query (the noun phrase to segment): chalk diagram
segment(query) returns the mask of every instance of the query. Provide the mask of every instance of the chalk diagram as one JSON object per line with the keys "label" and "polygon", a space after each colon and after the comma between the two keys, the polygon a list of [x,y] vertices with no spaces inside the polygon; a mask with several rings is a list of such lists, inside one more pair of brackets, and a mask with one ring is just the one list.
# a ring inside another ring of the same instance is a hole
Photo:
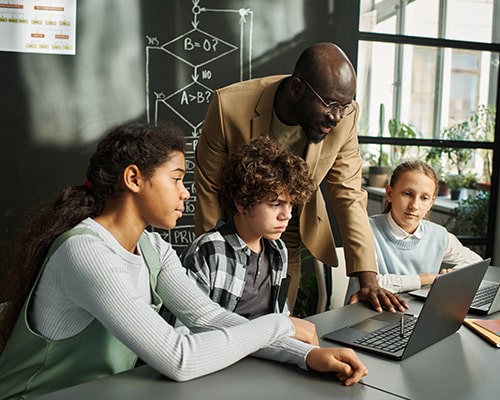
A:
{"label": "chalk diagram", "polygon": [[[225,85],[251,78],[251,70],[253,13],[249,8],[231,9],[216,9],[203,7],[198,0],[192,0],[192,11],[191,29],[180,35],[162,44],[158,37],[147,36],[146,57],[146,110],[148,123],[157,123],[163,120],[172,121],[183,128],[186,134],[186,170],[185,185],[192,196],[185,204],[185,212],[175,228],[157,231],[180,252],[194,239],[194,215],[196,200],[196,194],[194,184],[194,153],[207,108],[214,90]],[[219,32],[212,32],[227,23],[235,25]]]}

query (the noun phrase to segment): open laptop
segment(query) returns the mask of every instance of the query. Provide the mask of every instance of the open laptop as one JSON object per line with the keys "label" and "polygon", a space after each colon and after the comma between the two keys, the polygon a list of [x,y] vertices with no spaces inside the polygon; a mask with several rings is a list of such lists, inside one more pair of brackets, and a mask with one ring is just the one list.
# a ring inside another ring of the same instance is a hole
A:
{"label": "open laptop", "polygon": [[[490,280],[487,276],[481,283],[478,289],[469,309],[469,312],[481,315],[488,315],[498,311],[500,311],[500,281]],[[411,295],[420,299],[426,299],[430,290],[430,286],[427,286],[420,289],[408,292]]]}
{"label": "open laptop", "polygon": [[437,277],[420,312],[419,316],[385,311],[354,324],[331,332],[323,336],[323,338],[355,348],[372,352],[388,358],[402,360],[414,354],[457,331],[460,327],[467,313],[476,292],[490,263],[490,258]]}

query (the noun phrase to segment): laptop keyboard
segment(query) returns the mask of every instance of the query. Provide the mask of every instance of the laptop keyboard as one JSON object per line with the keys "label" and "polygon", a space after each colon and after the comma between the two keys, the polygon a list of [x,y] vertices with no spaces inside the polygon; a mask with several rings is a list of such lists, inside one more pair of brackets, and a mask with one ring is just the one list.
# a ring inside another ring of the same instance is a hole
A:
{"label": "laptop keyboard", "polygon": [[483,286],[478,289],[471,305],[471,306],[476,308],[492,302],[495,295],[500,285],[498,284],[493,284],[489,285]]}
{"label": "laptop keyboard", "polygon": [[355,343],[360,344],[367,347],[384,350],[390,352],[395,353],[404,348],[406,345],[417,321],[417,317],[405,315],[404,320],[404,334],[401,336],[401,328],[400,324],[394,325],[377,330],[366,335],[356,340]]}

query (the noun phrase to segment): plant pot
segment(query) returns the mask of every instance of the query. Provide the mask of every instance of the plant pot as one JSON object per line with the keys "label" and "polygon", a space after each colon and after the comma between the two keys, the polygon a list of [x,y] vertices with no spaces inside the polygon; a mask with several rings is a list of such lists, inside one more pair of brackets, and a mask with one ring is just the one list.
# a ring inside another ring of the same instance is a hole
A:
{"label": "plant pot", "polygon": [[370,166],[369,169],[369,176],[368,178],[369,182],[369,186],[376,187],[385,187],[387,184],[389,172],[389,167],[381,166]]}
{"label": "plant pot", "polygon": [[451,200],[463,200],[467,199],[468,195],[468,194],[467,190],[463,188],[458,188],[460,189],[451,189],[450,192]]}
{"label": "plant pot", "polygon": [[477,185],[478,190],[482,191],[486,191],[489,192],[491,188],[491,183],[489,182],[478,182]]}
{"label": "plant pot", "polygon": [[465,189],[464,190],[465,194],[464,195],[465,199],[472,198],[474,198],[476,195],[477,197],[478,189],[475,189],[467,188]]}
{"label": "plant pot", "polygon": [[450,193],[451,200],[458,200],[460,195],[460,189],[452,189],[451,188]]}
{"label": "plant pot", "polygon": [[444,180],[439,180],[438,191],[438,196],[449,196],[450,194],[450,188],[449,188]]}

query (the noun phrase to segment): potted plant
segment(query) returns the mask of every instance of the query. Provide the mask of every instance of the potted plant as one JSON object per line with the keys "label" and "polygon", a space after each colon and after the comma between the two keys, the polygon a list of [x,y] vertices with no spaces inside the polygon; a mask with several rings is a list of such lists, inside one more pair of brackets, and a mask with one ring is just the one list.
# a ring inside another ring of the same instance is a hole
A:
{"label": "potted plant", "polygon": [[[494,140],[495,124],[496,112],[494,107],[490,105],[479,105],[476,112],[469,118],[469,123],[473,138],[479,141],[487,141],[491,142]],[[481,177],[478,180],[478,188],[485,190],[489,190],[491,184],[492,166],[492,151],[488,149],[477,149],[483,161],[483,165]]]}
{"label": "potted plant", "polygon": [[[381,160],[378,165],[371,165],[369,168],[369,174],[368,178],[369,182],[369,186],[378,187],[384,187],[387,185],[389,173],[390,173],[390,169],[388,165]],[[387,158],[384,159],[387,160]]]}
{"label": "potted plant", "polygon": [[442,163],[442,159],[440,153],[436,152],[434,148],[431,148],[426,155],[425,160],[435,171],[438,177],[438,196],[450,196],[450,189],[447,183],[446,175]]}
{"label": "potted plant", "polygon": [[[416,130],[408,124],[404,123],[399,120],[393,118],[389,120],[388,124],[388,128],[391,138],[401,138],[414,139],[421,136],[420,132]],[[394,166],[400,163],[406,159],[407,152],[412,148],[406,145],[393,145],[391,155],[391,162]]]}
{"label": "potted plant", "polygon": [[[493,141],[494,137],[495,123],[495,112],[492,106],[479,105],[476,112],[470,116],[470,118],[462,122],[454,124],[441,132],[440,137],[445,140],[478,141]],[[456,173],[460,175],[464,174],[465,169],[473,158],[475,152],[478,151],[483,160],[483,169],[481,181],[487,184],[481,187],[487,187],[491,177],[492,154],[491,150],[487,149],[457,148],[446,148],[436,147],[430,149],[426,157],[426,161],[431,161],[435,163],[440,163],[445,157],[451,166],[455,168]],[[476,187],[478,179],[476,175]]]}
{"label": "potted plant", "polygon": [[[446,157],[451,165],[455,167],[457,174],[462,175],[467,164],[473,158],[473,149],[463,148],[447,148],[435,147],[430,150],[427,156],[427,159],[440,159],[444,156]],[[471,140],[468,122],[467,121],[450,126],[452,127],[444,129],[441,135],[441,138],[447,140]]]}
{"label": "potted plant", "polygon": [[464,187],[464,175],[454,174],[453,175],[449,175],[446,179],[446,184],[447,186],[450,190],[450,195],[452,200],[459,200],[461,193],[461,192]]}
{"label": "potted plant", "polygon": [[[459,237],[486,237],[487,233],[488,220],[489,192],[479,191],[476,196],[461,200],[457,203],[457,207],[453,210],[449,219],[445,224],[448,230]],[[483,252],[479,249],[473,249],[480,254]]]}
{"label": "potted plant", "polygon": [[477,175],[471,172],[466,174],[463,178],[463,188],[465,189],[466,193],[466,198],[475,196],[477,193],[477,184],[478,182]]}

